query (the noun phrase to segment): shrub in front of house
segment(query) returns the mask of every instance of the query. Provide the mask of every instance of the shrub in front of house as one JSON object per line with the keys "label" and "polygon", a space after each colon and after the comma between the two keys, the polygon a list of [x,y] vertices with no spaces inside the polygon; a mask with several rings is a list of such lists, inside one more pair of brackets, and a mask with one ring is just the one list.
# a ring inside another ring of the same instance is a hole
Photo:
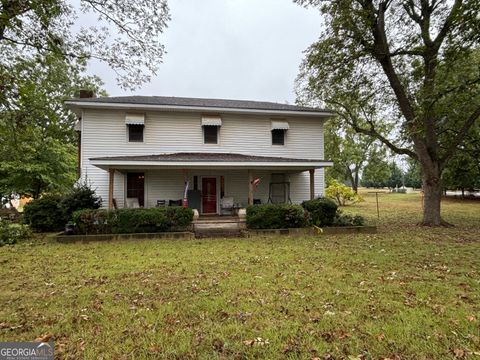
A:
{"label": "shrub in front of house", "polygon": [[329,226],[333,224],[334,220],[337,210],[338,206],[333,200],[326,198],[321,197],[316,199],[302,202],[302,207],[307,211],[310,224],[318,226]]}
{"label": "shrub in front of house", "polygon": [[58,231],[63,230],[66,224],[71,219],[73,212],[83,209],[98,209],[101,205],[101,199],[95,194],[94,190],[90,189],[86,184],[76,186],[70,191],[63,195],[58,195],[48,194],[25,205],[24,210],[24,222],[36,231],[44,232],[53,231]]}
{"label": "shrub in front of house", "polygon": [[0,220],[0,246],[7,245],[11,245],[17,243],[18,241],[25,240],[31,237],[31,232],[30,228],[26,225],[18,224]]}
{"label": "shrub in front of house", "polygon": [[73,212],[84,209],[97,209],[101,207],[102,201],[100,197],[96,195],[95,191],[88,186],[88,185],[84,183],[76,186],[71,190],[61,197],[62,199],[60,205],[64,214],[64,216],[67,221],[71,219]]}
{"label": "shrub in front of house", "polygon": [[177,207],[166,207],[168,208],[130,209],[124,209],[108,210],[104,209],[90,210],[82,210],[74,212],[73,217],[73,222],[75,226],[75,232],[79,234],[101,234],[144,233],[178,231],[186,230],[193,220],[193,210],[189,208]]}
{"label": "shrub in front of house", "polygon": [[346,226],[364,226],[365,224],[365,220],[362,216],[358,215],[353,215],[345,214],[340,210],[338,210],[336,214],[333,222],[333,226],[339,226],[337,227]]}
{"label": "shrub in front of house", "polygon": [[24,222],[30,226],[33,229],[40,232],[57,231],[62,230],[68,220],[65,216],[60,204],[62,200],[62,197],[58,195],[46,195],[25,205],[23,215],[24,213]]}
{"label": "shrub in front of house", "polygon": [[284,204],[262,204],[260,205],[252,205],[247,207],[246,214],[246,223],[248,228],[255,229],[274,229],[297,228],[302,227],[307,225],[307,218],[304,210],[300,205]]}

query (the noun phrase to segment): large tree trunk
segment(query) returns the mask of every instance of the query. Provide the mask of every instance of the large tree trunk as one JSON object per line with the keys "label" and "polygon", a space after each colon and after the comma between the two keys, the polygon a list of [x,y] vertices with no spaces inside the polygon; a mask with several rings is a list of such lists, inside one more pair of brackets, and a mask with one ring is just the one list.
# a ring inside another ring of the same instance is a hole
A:
{"label": "large tree trunk", "polygon": [[346,172],[349,179],[351,183],[352,188],[355,193],[358,193],[358,172],[354,173],[356,174],[354,175],[351,169],[347,166],[346,168]]}
{"label": "large tree trunk", "polygon": [[354,179],[354,181],[352,185],[353,189],[353,190],[357,195],[358,191],[359,178],[358,167],[355,172]]}
{"label": "large tree trunk", "polygon": [[423,203],[423,219],[420,225],[429,226],[452,226],[441,218],[441,203],[442,193],[441,174],[440,165],[434,161],[429,164],[422,164],[422,180],[424,196]]}

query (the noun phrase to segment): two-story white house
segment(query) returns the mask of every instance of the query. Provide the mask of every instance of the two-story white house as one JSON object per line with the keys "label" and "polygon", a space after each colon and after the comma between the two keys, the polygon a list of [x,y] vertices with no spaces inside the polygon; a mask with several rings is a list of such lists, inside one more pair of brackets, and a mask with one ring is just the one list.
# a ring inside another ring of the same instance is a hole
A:
{"label": "two-story white house", "polygon": [[70,100],[65,103],[80,117],[76,127],[80,135],[79,158],[80,177],[86,180],[102,199],[105,207],[150,207],[182,204],[182,200],[186,199],[189,206],[198,210],[200,214],[227,214],[232,208],[240,208],[253,203],[274,203],[287,202],[298,203],[322,195],[324,191],[324,168],[333,164],[325,160],[323,122],[333,114],[328,110],[267,102],[151,96],[117,97],[83,98]]}

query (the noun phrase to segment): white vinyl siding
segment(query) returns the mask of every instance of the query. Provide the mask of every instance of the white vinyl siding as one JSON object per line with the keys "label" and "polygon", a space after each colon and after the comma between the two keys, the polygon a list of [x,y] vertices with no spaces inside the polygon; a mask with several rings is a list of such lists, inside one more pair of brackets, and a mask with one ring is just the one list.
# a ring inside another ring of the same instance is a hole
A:
{"label": "white vinyl siding", "polygon": [[[200,113],[164,112],[145,112],[144,142],[128,142],[127,126],[125,124],[125,110],[100,110],[84,109],[82,120],[82,174],[102,198],[105,207],[108,202],[108,172],[95,167],[88,160],[95,157],[146,155],[179,152],[215,152],[248,154],[260,156],[269,156],[310,159],[324,159],[323,144],[323,122],[320,118],[286,117],[289,125],[288,135],[284,146],[275,146],[271,144],[271,117],[262,115],[222,114],[221,139],[218,145],[204,144]],[[181,170],[152,170],[144,169],[146,176],[145,194],[147,206],[154,206],[157,199],[180,199],[183,189],[183,175]],[[223,170],[216,173],[225,176],[227,195],[230,190],[236,201],[245,203],[248,196],[248,178],[246,170]],[[291,198],[293,202],[300,202],[309,198],[309,172],[295,173],[288,174],[291,184]],[[125,181],[123,174],[116,171],[114,195],[120,207],[124,203]],[[261,198],[263,203],[268,200],[268,192],[269,176],[263,180],[254,198]],[[315,178],[315,191],[318,195],[323,193],[323,170],[317,168]],[[176,187],[179,183],[181,187],[179,194]]]}

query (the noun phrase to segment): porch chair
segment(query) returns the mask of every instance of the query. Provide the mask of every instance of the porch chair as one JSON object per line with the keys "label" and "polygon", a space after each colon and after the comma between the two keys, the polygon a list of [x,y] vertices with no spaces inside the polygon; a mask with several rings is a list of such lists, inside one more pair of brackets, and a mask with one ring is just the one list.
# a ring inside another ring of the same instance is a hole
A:
{"label": "porch chair", "polygon": [[169,200],[169,205],[167,206],[182,206],[182,199],[178,199],[180,200]]}
{"label": "porch chair", "polygon": [[138,198],[126,198],[126,207],[129,208],[138,208],[140,207]]}
{"label": "porch chair", "polygon": [[226,210],[231,212],[233,216],[234,210],[234,198],[232,197],[224,197],[220,200],[220,204],[221,210]]}
{"label": "porch chair", "polygon": [[156,207],[166,207],[166,200],[157,200]]}

